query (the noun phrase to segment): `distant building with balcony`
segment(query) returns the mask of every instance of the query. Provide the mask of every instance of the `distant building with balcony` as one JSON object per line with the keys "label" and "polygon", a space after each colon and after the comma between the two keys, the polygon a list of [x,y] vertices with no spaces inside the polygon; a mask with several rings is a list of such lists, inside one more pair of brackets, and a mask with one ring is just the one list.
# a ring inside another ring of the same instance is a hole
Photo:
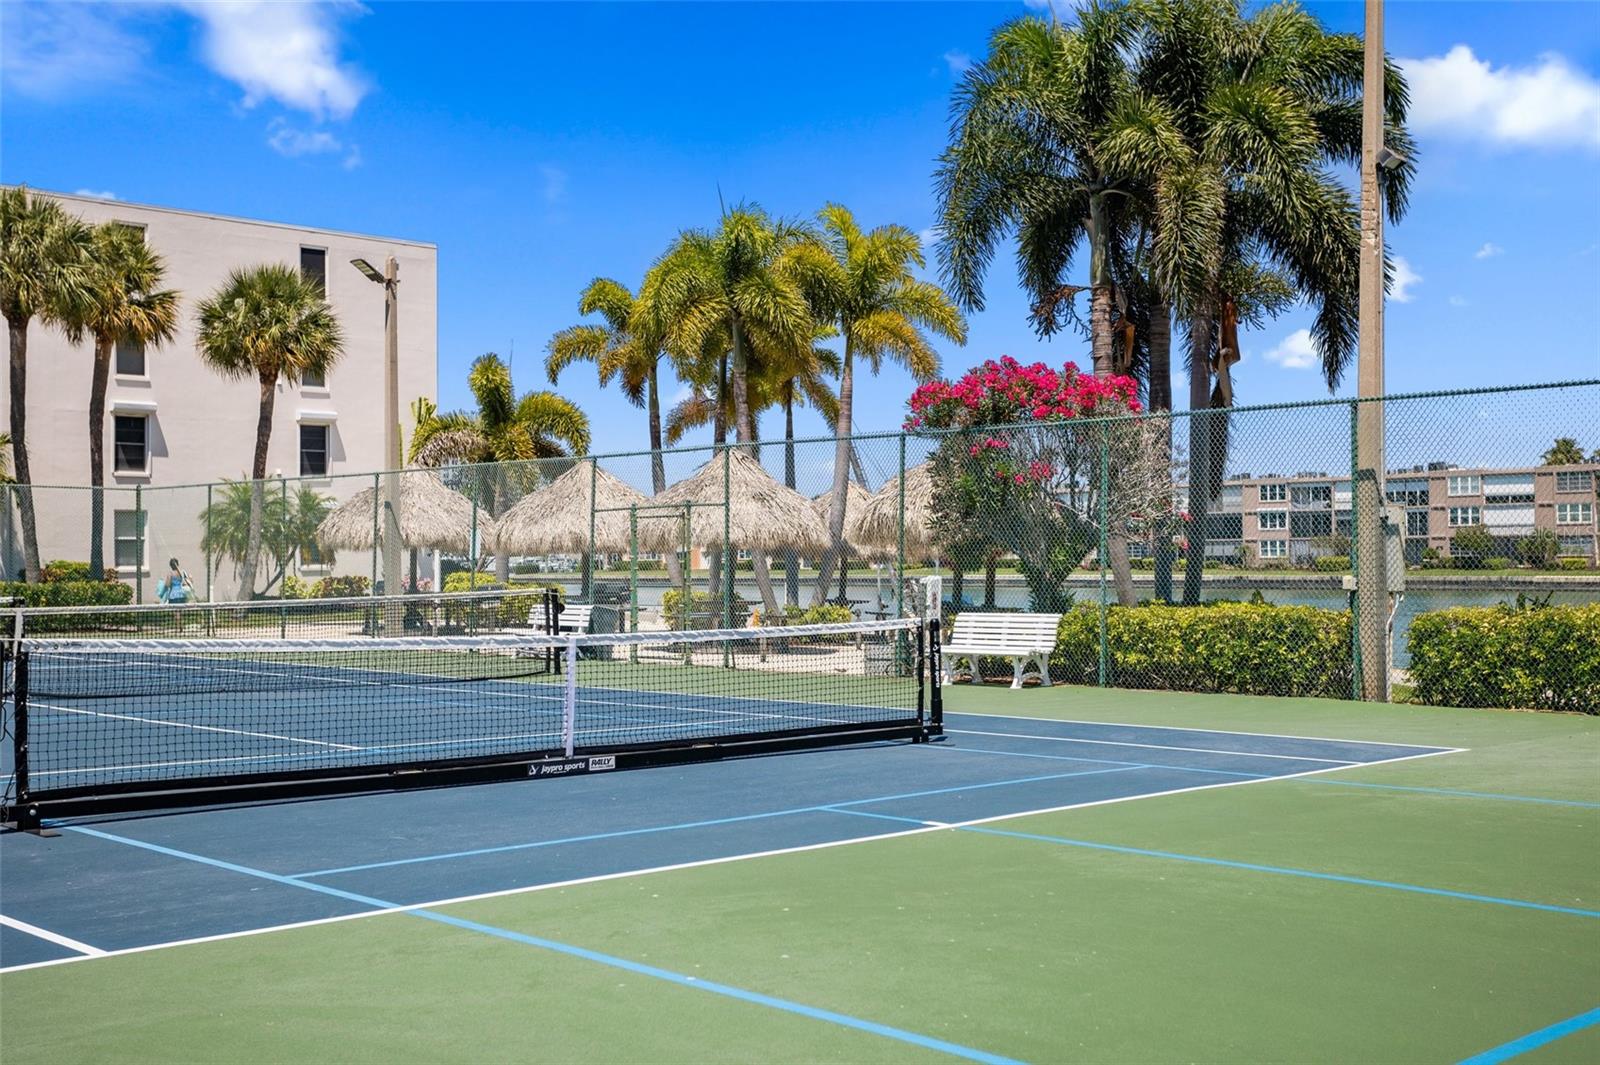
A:
{"label": "distant building with balcony", "polygon": [[[1405,509],[1407,559],[1418,563],[1425,547],[1449,556],[1452,538],[1459,529],[1481,525],[1496,539],[1496,553],[1516,558],[1518,542],[1541,529],[1557,536],[1559,556],[1586,559],[1590,565],[1598,565],[1600,463],[1510,468],[1467,468],[1435,463],[1389,472],[1384,485],[1387,500]],[[1306,564],[1319,555],[1334,554],[1334,538],[1352,536],[1353,506],[1350,480],[1325,473],[1306,472],[1281,476],[1238,475],[1226,481],[1206,517],[1206,557],[1219,560],[1243,557],[1253,563]]]}

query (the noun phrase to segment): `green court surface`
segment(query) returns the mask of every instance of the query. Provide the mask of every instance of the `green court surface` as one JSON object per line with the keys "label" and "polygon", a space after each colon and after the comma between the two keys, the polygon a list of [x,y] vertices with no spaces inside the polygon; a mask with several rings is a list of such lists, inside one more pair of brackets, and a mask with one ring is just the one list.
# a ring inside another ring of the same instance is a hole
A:
{"label": "green court surface", "polygon": [[[882,838],[553,887],[428,908],[435,914],[532,939],[524,942],[409,913],[391,913],[0,974],[0,1057],[7,1063],[114,1061],[957,1061],[939,1049],[692,986],[702,980],[950,1043],[980,1060],[1124,1062],[1318,1061],[1575,1063],[1600,1061],[1600,1023],[1538,1045],[1514,1041],[1600,1007],[1600,718],[1067,688],[1016,692],[956,687],[946,698],[951,711],[1466,748],[1456,753],[1040,813],[965,827],[916,831],[886,818]],[[617,959],[690,977],[676,983],[610,963]]]}

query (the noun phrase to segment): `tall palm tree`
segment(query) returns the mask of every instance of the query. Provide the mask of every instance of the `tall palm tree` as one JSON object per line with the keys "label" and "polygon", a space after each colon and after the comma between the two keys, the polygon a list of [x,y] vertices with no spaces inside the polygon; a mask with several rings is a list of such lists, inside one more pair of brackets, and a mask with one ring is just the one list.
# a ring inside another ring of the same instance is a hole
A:
{"label": "tall palm tree", "polygon": [[295,383],[306,373],[326,374],[343,354],[343,332],[318,283],[304,278],[294,267],[273,263],[232,271],[222,286],[197,307],[197,350],[202,363],[225,378],[242,380],[254,377],[258,384],[258,416],[251,473],[253,483],[246,553],[239,566],[241,598],[252,598],[262,539],[263,492],[277,383],[281,378]]}
{"label": "tall palm tree", "polygon": [[[617,380],[629,401],[647,412],[649,445],[651,452],[652,492],[659,493],[667,487],[662,448],[662,420],[659,391],[659,366],[665,351],[655,324],[626,286],[609,278],[596,278],[580,295],[579,314],[599,314],[603,324],[579,324],[557,332],[547,346],[546,370],[551,384],[556,385],[563,369],[576,362],[595,362],[602,388]],[[674,588],[681,584],[681,572],[676,554],[668,552],[666,562],[669,581]]]}
{"label": "tall palm tree", "polygon": [[56,200],[31,193],[24,187],[0,190],[0,311],[8,325],[10,366],[10,436],[23,543],[25,575],[30,582],[41,578],[37,528],[26,434],[27,351],[28,327],[35,317],[48,324],[61,324],[77,318],[89,298],[89,267],[92,239],[90,230],[79,218],[67,214]]}
{"label": "tall palm tree", "polygon": [[931,379],[939,373],[939,359],[926,334],[930,332],[964,345],[967,325],[960,311],[940,287],[917,278],[912,270],[925,265],[919,238],[904,226],[888,225],[864,232],[846,207],[831,203],[821,211],[822,235],[820,243],[799,249],[796,254],[819,319],[827,321],[842,340],[835,426],[836,446],[829,512],[830,549],[821,561],[813,602],[825,600],[834,567],[842,562],[853,420],[854,374],[858,357],[876,375],[886,358],[905,366],[919,382]]}
{"label": "tall palm tree", "polygon": [[86,333],[93,339],[93,365],[88,415],[90,480],[92,496],[90,523],[90,570],[96,580],[103,575],[103,539],[104,517],[102,495],[104,479],[105,402],[113,352],[118,342],[132,342],[149,348],[171,340],[176,330],[178,292],[160,288],[166,267],[161,257],[146,244],[142,230],[114,222],[95,226],[90,276],[91,297],[82,314],[67,323],[68,338],[76,342]]}
{"label": "tall palm tree", "polygon": [[1554,442],[1553,446],[1544,453],[1542,459],[1542,465],[1549,466],[1578,464],[1586,461],[1584,453],[1574,437],[1557,437]]}
{"label": "tall palm tree", "polygon": [[[477,405],[477,411],[432,412],[414,428],[408,459],[425,467],[456,463],[493,464],[477,471],[485,508],[498,516],[516,492],[533,487],[539,479],[539,468],[529,460],[559,458],[586,454],[591,441],[587,416],[574,404],[552,391],[530,391],[517,398],[508,366],[496,353],[486,353],[473,362],[467,381]],[[510,557],[502,552],[496,556],[496,579],[503,583],[509,580]]]}

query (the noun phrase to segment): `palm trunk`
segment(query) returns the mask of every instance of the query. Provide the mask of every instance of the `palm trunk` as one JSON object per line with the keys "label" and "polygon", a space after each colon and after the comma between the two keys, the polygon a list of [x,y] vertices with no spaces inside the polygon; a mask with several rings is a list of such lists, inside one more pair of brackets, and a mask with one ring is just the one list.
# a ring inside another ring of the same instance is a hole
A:
{"label": "palm trunk", "polygon": [[[1167,303],[1158,300],[1152,305],[1149,323],[1149,352],[1148,385],[1149,409],[1156,413],[1170,412],[1172,404],[1171,357],[1171,310]],[[1172,528],[1166,518],[1158,519],[1154,537],[1155,556],[1154,591],[1157,601],[1172,603],[1172,568],[1175,554],[1172,543]],[[1165,468],[1171,468],[1171,439],[1170,430],[1162,435],[1161,443]]]}
{"label": "palm trunk", "polygon": [[[1090,257],[1091,302],[1090,315],[1091,349],[1095,377],[1110,376],[1114,371],[1112,325],[1113,286],[1109,266],[1109,236],[1104,193],[1097,193],[1090,198]],[[1107,560],[1112,572],[1119,603],[1125,606],[1136,605],[1136,599],[1132,579],[1126,531],[1113,518],[1113,527],[1106,530]],[[1120,509],[1108,499],[1106,512],[1115,515]]]}
{"label": "palm trunk", "polygon": [[853,397],[853,347],[847,336],[841,368],[835,429],[836,434],[833,480],[831,485],[828,526],[830,546],[821,559],[813,604],[820,604],[826,599],[834,567],[844,565],[843,533],[848,499],[848,482],[853,449],[851,437]]}
{"label": "palm trunk", "polygon": [[276,373],[262,372],[258,374],[259,392],[259,409],[255,448],[253,460],[249,519],[245,557],[241,560],[239,571],[241,601],[253,599],[258,557],[261,551],[264,502],[264,485],[275,398]]}
{"label": "palm trunk", "polygon": [[[783,402],[785,419],[785,485],[792,490],[797,488],[796,459],[794,438],[794,384],[792,379],[785,385]],[[785,585],[786,603],[791,606],[799,606],[799,555],[792,546],[784,549]]]}
{"label": "palm trunk", "polygon": [[993,610],[996,606],[996,585],[998,552],[990,552],[987,556],[985,562],[984,585],[984,609]]}
{"label": "palm trunk", "polygon": [[[733,345],[733,353],[730,371],[730,384],[734,406],[736,440],[740,443],[755,444],[756,432],[748,394],[748,360],[742,328],[736,316],[730,321]],[[752,571],[763,603],[763,616],[774,616],[780,611],[772,584],[766,556],[759,552],[752,552]],[[760,454],[753,446],[749,452],[754,458]]]}
{"label": "palm trunk", "polygon": [[[719,359],[715,406],[713,418],[713,443],[719,447],[726,444],[727,435],[726,405],[728,381],[728,358],[724,353]],[[709,571],[709,593],[715,600],[720,594],[723,577],[723,551],[721,545],[711,547],[707,556]]]}
{"label": "palm trunk", "polygon": [[1207,515],[1210,499],[1210,486],[1214,478],[1211,466],[1213,432],[1212,417],[1208,412],[1210,404],[1210,351],[1212,324],[1209,314],[1201,313],[1190,319],[1189,394],[1190,417],[1189,436],[1188,517],[1186,524],[1186,565],[1184,577],[1183,603],[1187,606],[1197,606],[1201,601]]}
{"label": "palm trunk", "polygon": [[31,473],[26,442],[26,389],[27,321],[8,319],[10,358],[10,416],[14,474],[16,482],[15,492],[20,516],[23,545],[25,580],[38,583],[40,577],[40,563]]}
{"label": "palm trunk", "polygon": [[110,337],[95,336],[88,420],[91,494],[89,560],[91,578],[98,581],[104,577],[104,431],[105,405],[113,343]]}
{"label": "palm trunk", "polygon": [[[664,467],[661,417],[659,401],[657,369],[652,364],[647,377],[647,412],[651,453],[652,491],[657,494],[665,490],[667,485]],[[682,571],[675,550],[665,552],[665,565],[669,587],[682,588]]]}

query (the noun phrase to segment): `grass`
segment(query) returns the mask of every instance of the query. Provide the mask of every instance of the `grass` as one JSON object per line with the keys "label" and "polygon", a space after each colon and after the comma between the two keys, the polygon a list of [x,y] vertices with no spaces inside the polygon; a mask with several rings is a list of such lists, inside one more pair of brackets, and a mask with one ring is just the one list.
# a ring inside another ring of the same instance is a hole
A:
{"label": "grass", "polygon": [[[1015,692],[955,687],[949,708],[1035,716],[1459,746],[1465,753],[1019,818],[988,827],[1038,838],[952,830],[453,905],[447,914],[877,1021],[1022,1060],[1121,1062],[1258,1060],[1454,1062],[1600,1005],[1600,918],[1155,856],[1152,851],[1600,911],[1600,718],[1056,687]],[[128,1060],[591,1061],[908,1061],[940,1058],[929,1050],[411,917],[394,915],[0,976],[6,1015],[0,1054],[8,1062]],[[1600,1028],[1590,1028],[1521,1058],[1530,1065],[1600,1058]]]}

